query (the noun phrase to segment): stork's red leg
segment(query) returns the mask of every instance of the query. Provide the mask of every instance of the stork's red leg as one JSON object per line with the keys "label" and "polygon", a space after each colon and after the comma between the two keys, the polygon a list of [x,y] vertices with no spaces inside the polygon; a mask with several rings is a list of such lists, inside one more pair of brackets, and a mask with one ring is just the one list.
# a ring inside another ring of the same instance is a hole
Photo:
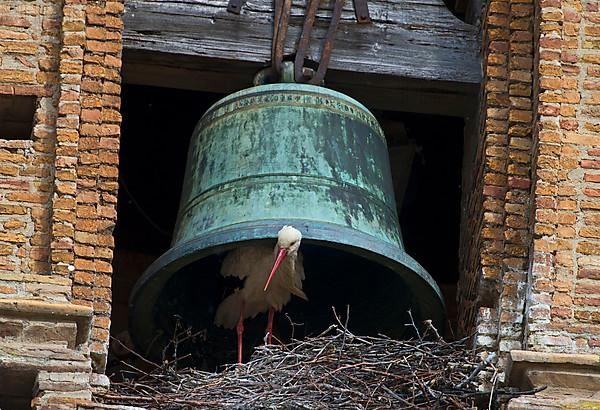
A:
{"label": "stork's red leg", "polygon": [[274,309],[275,308],[271,307],[268,312],[268,317],[267,330],[267,342],[269,345],[272,344],[272,331],[274,315]]}
{"label": "stork's red leg", "polygon": [[240,316],[236,327],[238,340],[238,364],[242,364],[242,339],[244,328],[243,319],[244,321],[244,314],[243,316],[244,308],[244,302],[242,302],[240,308]]}

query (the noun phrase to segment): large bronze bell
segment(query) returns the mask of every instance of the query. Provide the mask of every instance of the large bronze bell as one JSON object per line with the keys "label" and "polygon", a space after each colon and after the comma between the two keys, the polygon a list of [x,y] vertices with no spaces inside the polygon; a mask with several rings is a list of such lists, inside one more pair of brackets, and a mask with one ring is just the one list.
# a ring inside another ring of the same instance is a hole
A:
{"label": "large bronze bell", "polygon": [[438,329],[443,328],[444,306],[439,289],[428,273],[404,251],[394,198],[386,140],[374,116],[361,104],[345,95],[322,87],[289,83],[258,86],[229,95],[212,106],[199,122],[192,136],[178,218],[171,248],[151,265],[137,283],[130,298],[130,332],[134,341],[146,354],[158,356],[173,331],[173,316],[197,328],[211,329],[215,306],[223,299],[223,285],[218,274],[220,259],[224,252],[245,241],[267,240],[273,244],[280,226],[292,224],[302,232],[306,277],[305,288],[310,302],[296,301],[289,305],[290,316],[301,315],[305,333],[316,333],[332,322],[330,305],[344,308],[349,303],[351,312],[350,326],[357,331],[401,336],[406,328],[408,308],[416,320],[431,319]]}

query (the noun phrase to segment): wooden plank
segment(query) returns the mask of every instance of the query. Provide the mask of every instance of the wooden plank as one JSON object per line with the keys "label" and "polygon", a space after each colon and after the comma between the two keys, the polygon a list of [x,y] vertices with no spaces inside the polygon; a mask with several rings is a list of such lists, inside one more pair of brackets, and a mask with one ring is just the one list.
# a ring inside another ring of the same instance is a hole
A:
{"label": "wooden plank", "polygon": [[[337,90],[357,99],[371,109],[412,112],[458,116],[465,116],[471,112],[479,88],[477,84],[409,79],[402,79],[389,75],[358,73],[336,70],[329,70],[327,76],[327,87]],[[125,50],[123,56],[123,79],[124,83],[184,89],[226,94],[251,86],[253,76],[262,66],[256,63],[207,58],[183,56],[163,53]]]}
{"label": "wooden plank", "polygon": [[[477,28],[460,21],[450,13],[441,0],[368,0],[373,24],[357,24],[351,2],[347,0],[338,31],[330,64],[331,70],[337,71],[460,84],[478,84],[481,77]],[[240,15],[227,13],[227,0],[126,0],[124,46],[126,51],[145,51],[175,55],[265,65],[269,59],[272,33],[272,0],[254,0],[247,2]],[[304,13],[305,0],[294,0],[285,52],[292,55],[297,42]],[[318,24],[313,33],[311,58],[318,62],[332,4],[324,3],[319,13]]]}

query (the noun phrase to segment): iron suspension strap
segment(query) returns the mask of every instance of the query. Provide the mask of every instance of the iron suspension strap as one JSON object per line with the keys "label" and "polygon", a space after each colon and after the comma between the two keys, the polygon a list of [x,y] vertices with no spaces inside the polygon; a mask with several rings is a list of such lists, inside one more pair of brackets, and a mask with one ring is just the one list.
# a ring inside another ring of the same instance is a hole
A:
{"label": "iron suspension strap", "polygon": [[280,76],[286,37],[289,24],[289,19],[291,11],[291,0],[275,0],[275,8],[274,27],[272,48],[271,59],[275,72]]}
{"label": "iron suspension strap", "polygon": [[[274,0],[274,20],[271,54],[272,65],[270,69],[261,71],[262,74],[255,78],[260,84],[270,77],[271,81],[276,77],[280,81],[294,81],[299,83],[322,84],[329,63],[337,29],[340,21],[345,0],[335,0],[330,23],[325,38],[321,54],[316,70],[312,70],[304,66],[305,60],[308,54],[312,31],[315,23],[320,0],[307,0],[306,9],[303,25],[298,44],[292,74],[291,66],[287,62],[285,72],[290,74],[283,74],[283,61],[285,46],[285,42],[288,30],[292,4],[292,0]],[[353,0],[356,17],[359,23],[366,23],[370,22],[367,0]],[[238,13],[246,0],[230,0],[228,10]],[[288,80],[283,80],[284,76]]]}
{"label": "iron suspension strap", "polygon": [[341,16],[344,0],[335,0],[334,8],[321,55],[317,70],[312,78],[305,76],[303,72],[304,62],[308,52],[308,48],[310,41],[310,35],[315,22],[316,14],[319,4],[319,0],[308,0],[305,18],[299,43],[297,49],[294,65],[295,75],[295,82],[304,82],[312,84],[319,84],[323,81],[328,65],[330,59],[336,32]]}
{"label": "iron suspension strap", "polygon": [[354,9],[356,18],[359,23],[370,23],[371,21],[368,7],[367,0],[353,0]]}

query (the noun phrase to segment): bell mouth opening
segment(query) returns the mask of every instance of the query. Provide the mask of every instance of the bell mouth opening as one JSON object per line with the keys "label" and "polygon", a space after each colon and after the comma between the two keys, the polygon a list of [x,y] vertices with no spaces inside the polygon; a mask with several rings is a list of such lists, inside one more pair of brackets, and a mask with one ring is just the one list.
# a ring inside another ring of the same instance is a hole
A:
{"label": "bell mouth opening", "polygon": [[[431,319],[439,331],[443,332],[443,304],[437,289],[404,264],[385,258],[379,254],[370,254],[363,249],[306,238],[301,245],[306,278],[302,285],[309,300],[305,301],[295,296],[274,317],[274,337],[282,342],[318,334],[335,322],[332,306],[343,319],[349,306],[349,327],[357,334],[373,335],[382,334],[396,338],[406,338],[415,336],[408,313],[409,309],[418,326],[422,320]],[[225,329],[214,325],[214,315],[221,301],[236,288],[244,285],[238,278],[225,278],[219,274],[225,251],[218,247],[196,260],[176,269],[174,274],[150,274],[148,279],[162,277],[159,283],[145,282],[155,301],[151,307],[144,297],[144,285],[135,292],[131,306],[139,315],[131,318],[133,338],[141,352],[156,361],[173,360],[176,348],[176,358],[186,357],[178,364],[194,366],[209,371],[217,370],[219,365],[236,362],[237,335],[235,329]],[[254,347],[264,343],[267,315],[264,313],[244,321],[244,360],[248,359]],[[140,339],[135,331],[142,329],[146,336]],[[274,240],[269,238],[268,243],[273,244]]]}

